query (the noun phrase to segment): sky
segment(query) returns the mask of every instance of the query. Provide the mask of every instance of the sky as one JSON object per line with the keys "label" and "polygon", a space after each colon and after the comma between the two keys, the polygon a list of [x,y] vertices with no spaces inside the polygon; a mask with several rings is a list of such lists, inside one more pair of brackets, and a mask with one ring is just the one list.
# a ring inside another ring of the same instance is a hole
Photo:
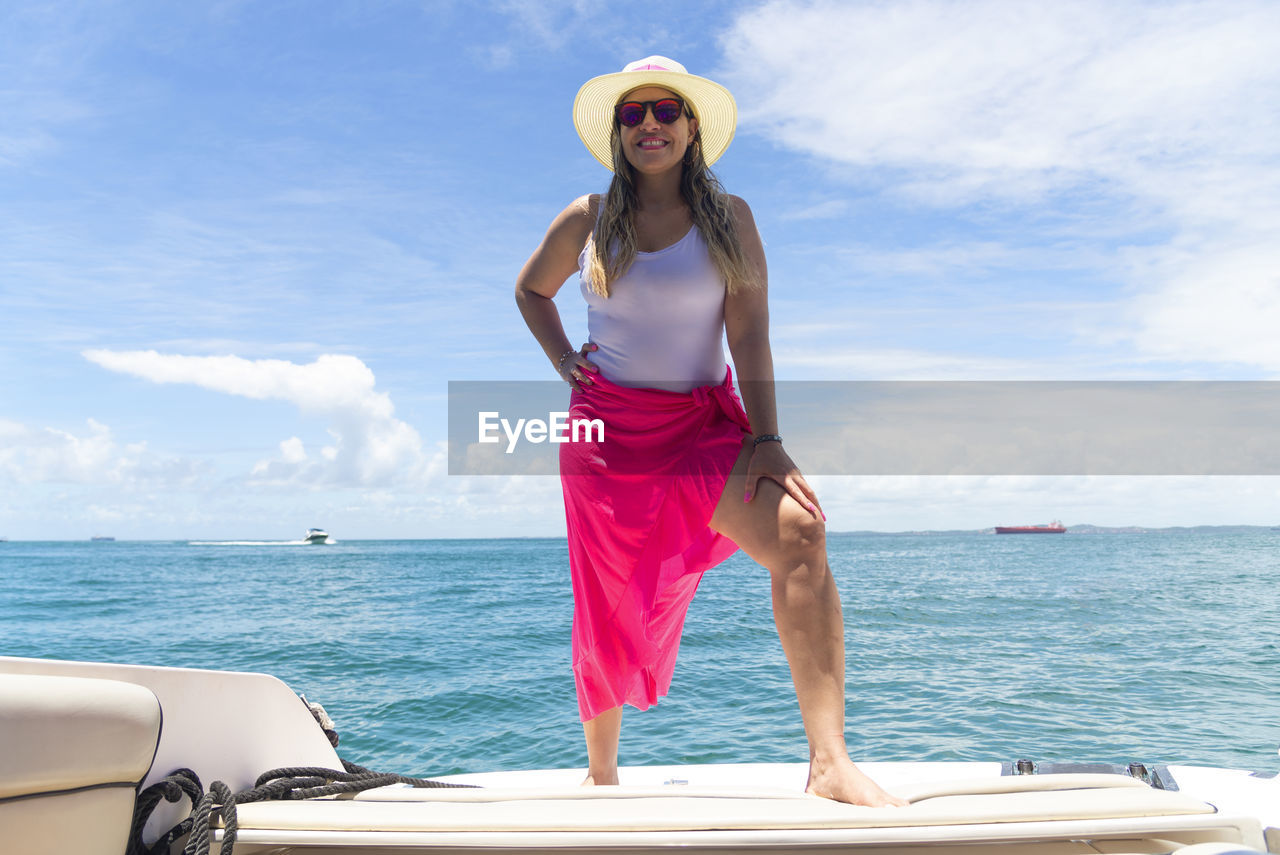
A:
{"label": "sky", "polygon": [[[448,382],[555,380],[555,372],[522,322],[511,295],[516,275],[558,211],[579,195],[606,189],[608,176],[576,138],[571,121],[572,98],[583,81],[656,53],[729,87],[740,105],[736,139],[715,169],[727,188],[750,203],[768,251],[772,342],[778,380],[1278,380],[1280,369],[1280,5],[1270,1],[1024,3],[997,0],[604,4],[584,0],[247,2],[17,2],[0,5],[0,538],[291,539],[318,525],[338,539],[563,535],[563,511],[556,477],[449,475],[446,460]],[[1280,524],[1280,478],[1086,475],[850,476],[813,476],[832,530],[973,529],[1052,520],[1103,525]],[[556,299],[572,340],[585,341],[585,306],[572,279]],[[806,450],[788,447],[803,471]]]}

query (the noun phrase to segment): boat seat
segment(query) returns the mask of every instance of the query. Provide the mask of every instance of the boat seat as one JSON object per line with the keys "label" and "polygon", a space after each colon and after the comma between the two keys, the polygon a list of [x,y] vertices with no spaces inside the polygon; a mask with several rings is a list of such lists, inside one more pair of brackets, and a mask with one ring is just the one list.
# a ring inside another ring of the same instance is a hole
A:
{"label": "boat seat", "polygon": [[[142,686],[163,711],[164,724],[158,743],[148,750],[149,772],[144,768],[143,788],[183,767],[195,770],[205,788],[216,779],[225,782],[234,792],[252,787],[258,775],[269,769],[288,766],[314,766],[341,770],[341,761],[305,705],[285,683],[267,674],[6,657],[0,657],[0,673],[86,678]],[[188,815],[191,806],[184,800],[174,803],[160,801],[143,834],[148,844]],[[1,845],[4,851],[20,852]]]}
{"label": "boat seat", "polygon": [[137,788],[151,768],[161,734],[161,708],[155,694],[143,687],[118,681],[76,677],[0,673],[0,837],[5,851],[27,855],[75,853],[79,855],[122,855],[127,845]]}

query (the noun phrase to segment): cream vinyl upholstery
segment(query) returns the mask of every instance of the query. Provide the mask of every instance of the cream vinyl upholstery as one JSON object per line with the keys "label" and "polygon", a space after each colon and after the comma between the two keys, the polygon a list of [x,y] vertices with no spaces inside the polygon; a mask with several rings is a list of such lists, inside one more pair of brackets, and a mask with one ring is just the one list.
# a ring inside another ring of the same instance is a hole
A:
{"label": "cream vinyl upholstery", "polygon": [[0,673],[0,837],[5,851],[33,855],[74,852],[83,855],[119,855],[126,847],[136,790],[150,768],[157,749],[161,725],[161,709],[155,695],[144,687],[122,682],[90,678]]}
{"label": "cream vinyl upholstery", "polygon": [[[131,686],[157,698],[164,712],[163,732],[144,788],[183,766],[196,772],[204,786],[221,779],[235,792],[250,787],[261,772],[280,766],[316,766],[340,770],[340,759],[304,704],[284,683],[270,675],[194,669],[50,660],[0,656],[0,675],[50,675],[62,678],[85,678]],[[142,838],[148,845],[188,814],[192,806],[184,799],[177,803],[159,802]],[[0,855],[21,851],[8,849],[0,838]]]}
{"label": "cream vinyl upholstery", "polygon": [[516,832],[577,831],[684,831],[721,829],[892,828],[1117,819],[1145,817],[1212,815],[1212,807],[1180,794],[1155,790],[1140,784],[1137,788],[1087,788],[1053,791],[939,796],[914,802],[908,808],[880,809],[854,807],[811,796],[771,798],[774,794],[705,792],[682,788],[681,793],[619,790],[601,794],[582,790],[557,793],[516,790],[416,790],[386,788],[357,795],[352,801],[265,802],[239,806],[240,828],[344,829],[363,828],[410,831],[464,831],[478,828]]}
{"label": "cream vinyl upholstery", "polygon": [[855,807],[788,791],[706,788],[622,788],[423,790],[388,787],[341,799],[239,805],[238,852],[255,853],[367,851],[472,847],[500,852],[559,847],[584,852],[658,852],[677,846],[724,851],[796,852],[810,846],[844,852],[863,846],[880,855],[962,853],[966,855],[1068,855],[1072,853],[1167,853],[1192,843],[1223,841],[1237,848],[1262,844],[1256,821],[1222,817],[1202,801],[1119,776],[1048,775],[916,785],[908,808],[885,809]]}

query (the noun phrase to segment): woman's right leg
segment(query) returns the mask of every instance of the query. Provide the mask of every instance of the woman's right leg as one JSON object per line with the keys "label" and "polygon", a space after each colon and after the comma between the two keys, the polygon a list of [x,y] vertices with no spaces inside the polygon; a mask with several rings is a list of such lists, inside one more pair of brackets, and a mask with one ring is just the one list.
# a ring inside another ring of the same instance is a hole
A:
{"label": "woman's right leg", "polygon": [[603,712],[589,720],[583,722],[589,758],[589,768],[583,785],[615,785],[619,784],[617,762],[622,716],[622,705]]}
{"label": "woman's right leg", "polygon": [[754,446],[747,438],[712,519],[711,527],[733,539],[745,553],[770,571],[775,622],[789,664],[810,749],[809,792],[839,801],[872,806],[905,805],[903,800],[889,794],[857,768],[848,755],[845,739],[845,666],[844,627],[839,594],[827,560],[824,524],[770,479],[761,479],[749,505],[742,500],[746,485],[746,469]]}

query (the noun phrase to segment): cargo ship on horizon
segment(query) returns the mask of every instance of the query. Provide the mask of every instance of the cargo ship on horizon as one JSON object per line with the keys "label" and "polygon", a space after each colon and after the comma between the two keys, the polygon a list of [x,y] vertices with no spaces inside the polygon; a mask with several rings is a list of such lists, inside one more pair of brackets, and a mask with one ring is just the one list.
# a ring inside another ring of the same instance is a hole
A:
{"label": "cargo ship on horizon", "polygon": [[1046,525],[1000,526],[995,527],[995,534],[1058,534],[1065,533],[1067,529],[1060,521],[1055,520]]}

